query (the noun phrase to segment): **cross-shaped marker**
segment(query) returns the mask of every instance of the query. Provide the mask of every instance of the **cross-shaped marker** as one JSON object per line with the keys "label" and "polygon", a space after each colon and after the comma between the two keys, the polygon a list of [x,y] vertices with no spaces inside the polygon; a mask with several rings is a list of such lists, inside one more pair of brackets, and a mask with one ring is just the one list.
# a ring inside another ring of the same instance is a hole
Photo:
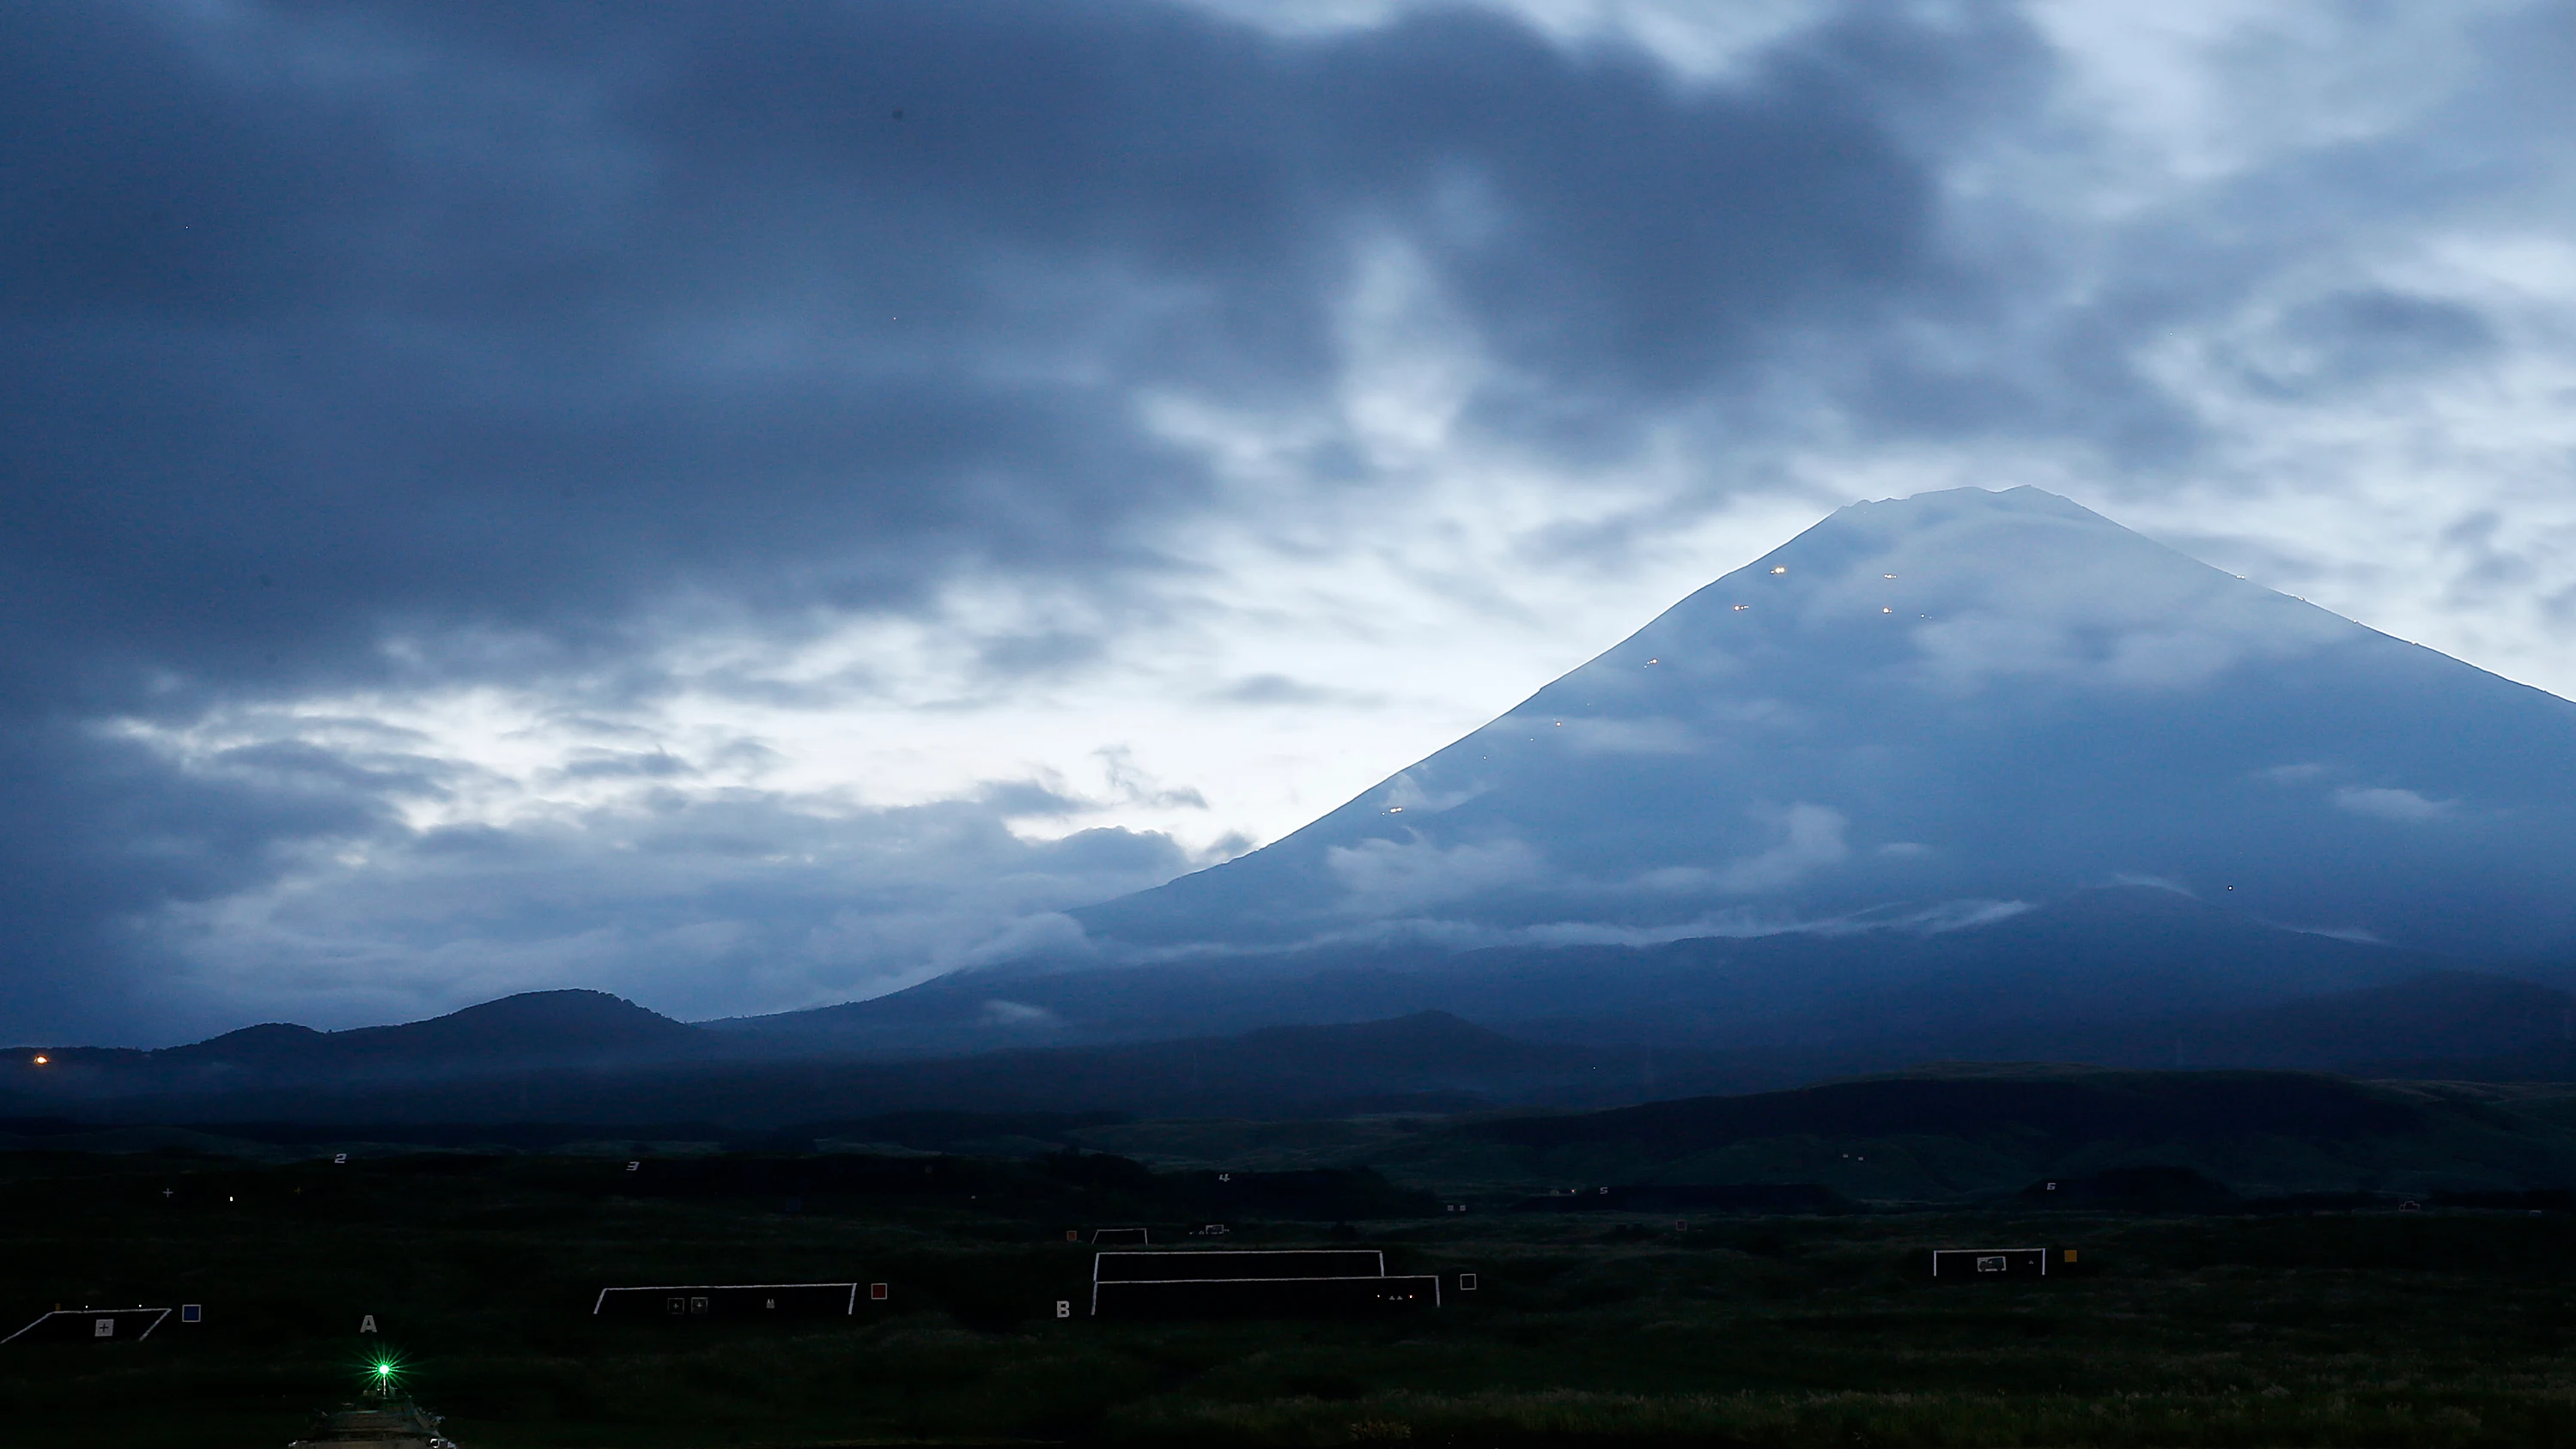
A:
{"label": "cross-shaped marker", "polygon": [[164,1194],[165,1200],[174,1197],[176,1190],[165,1189]]}

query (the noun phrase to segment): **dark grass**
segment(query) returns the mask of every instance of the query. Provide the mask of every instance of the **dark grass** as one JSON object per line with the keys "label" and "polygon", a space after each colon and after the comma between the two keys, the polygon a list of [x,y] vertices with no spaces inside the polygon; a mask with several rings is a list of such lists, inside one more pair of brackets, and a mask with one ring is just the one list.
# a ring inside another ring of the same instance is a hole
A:
{"label": "dark grass", "polygon": [[[138,1345],[0,1348],[0,1444],[281,1447],[311,1410],[350,1393],[373,1343],[353,1331],[372,1312],[465,1449],[1091,1441],[1174,1444],[2576,1445],[2576,1223],[2566,1214],[2456,1210],[2230,1217],[1913,1212],[1782,1218],[1484,1215],[1245,1222],[1226,1245],[1383,1245],[1395,1271],[1478,1272],[1482,1286],[1435,1314],[1362,1322],[1101,1323],[1053,1318],[1055,1299],[1082,1300],[1090,1254],[1063,1230],[1106,1223],[1192,1221],[1204,1185],[1105,1161],[1011,1164],[902,1159],[786,1206],[762,1186],[798,1176],[777,1161],[704,1163],[663,1174],[664,1196],[607,1160],[446,1157],[249,1169],[204,1159],[0,1158],[0,1309],[19,1320],[53,1304],[203,1301],[209,1321]],[[604,1283],[883,1279],[895,1295],[845,1325],[598,1324],[587,1308]],[[2073,1243],[2085,1275],[2035,1283],[1934,1285],[1923,1258],[1931,1245]],[[1354,1178],[1301,1211],[1384,1202],[1380,1188]]]}

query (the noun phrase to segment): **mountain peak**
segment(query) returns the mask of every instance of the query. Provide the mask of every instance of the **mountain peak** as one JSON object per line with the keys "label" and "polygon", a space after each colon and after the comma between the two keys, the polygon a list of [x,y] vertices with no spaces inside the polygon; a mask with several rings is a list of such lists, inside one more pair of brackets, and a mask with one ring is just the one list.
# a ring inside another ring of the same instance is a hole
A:
{"label": "mountain peak", "polygon": [[1912,685],[1952,696],[2037,677],[2082,687],[2151,691],[2206,685],[2251,662],[2290,658],[2375,636],[2350,621],[2203,564],[2054,494],[2026,487],[2001,493],[1965,488],[1845,507],[1769,554],[1693,595],[1594,664],[1631,665],[1634,648],[1716,652],[1732,669],[1766,661],[1766,648],[1781,648],[1878,685]]}

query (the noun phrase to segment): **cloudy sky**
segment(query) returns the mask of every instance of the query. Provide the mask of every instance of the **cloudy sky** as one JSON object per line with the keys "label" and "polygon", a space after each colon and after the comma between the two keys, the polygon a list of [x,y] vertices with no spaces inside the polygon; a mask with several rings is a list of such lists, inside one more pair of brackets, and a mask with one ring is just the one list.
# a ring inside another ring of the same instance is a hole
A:
{"label": "cloudy sky", "polygon": [[0,1038],[163,1043],[268,1018],[337,1026],[416,1017],[517,989],[595,985],[688,1018],[843,1001],[1062,934],[1060,909],[1146,886],[1277,837],[1493,716],[1680,598],[1847,502],[1965,484],[2045,486],[2236,572],[2525,682],[2576,695],[2576,151],[2576,9],[2565,4],[2139,0],[1898,5],[1686,0],[1138,0],[551,5],[167,3],[0,6]]}

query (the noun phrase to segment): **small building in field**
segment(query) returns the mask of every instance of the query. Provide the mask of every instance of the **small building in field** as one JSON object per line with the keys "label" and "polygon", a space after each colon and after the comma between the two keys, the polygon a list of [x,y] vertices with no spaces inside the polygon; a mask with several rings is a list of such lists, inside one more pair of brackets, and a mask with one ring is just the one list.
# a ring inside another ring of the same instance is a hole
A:
{"label": "small building in field", "polygon": [[1937,1249],[1932,1252],[1932,1277],[1947,1281],[1998,1281],[2062,1276],[2080,1261],[2076,1248],[2017,1248],[1967,1249]]}
{"label": "small building in field", "polygon": [[43,1342],[135,1342],[147,1338],[172,1313],[169,1308],[138,1307],[119,1309],[57,1309],[46,1313],[1,1340],[0,1343]]}
{"label": "small building in field", "polygon": [[853,1282],[823,1283],[643,1286],[602,1288],[592,1310],[598,1318],[673,1321],[782,1321],[854,1316],[860,1284]]}
{"label": "small building in field", "polygon": [[1439,1307],[1441,1286],[1435,1275],[1388,1275],[1379,1250],[1326,1249],[1314,1250],[1107,1252],[1096,1254],[1091,1310],[1095,1317],[1201,1317],[1361,1316]]}

